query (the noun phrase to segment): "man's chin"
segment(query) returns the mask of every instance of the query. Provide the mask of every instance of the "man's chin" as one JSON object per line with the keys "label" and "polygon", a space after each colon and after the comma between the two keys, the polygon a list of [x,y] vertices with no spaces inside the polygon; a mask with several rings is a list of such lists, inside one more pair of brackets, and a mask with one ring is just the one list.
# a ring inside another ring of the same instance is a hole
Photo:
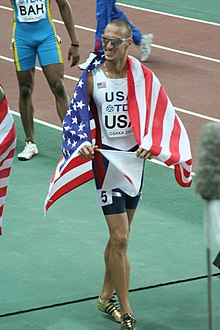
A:
{"label": "man's chin", "polygon": [[115,60],[114,59],[114,54],[106,54],[105,52],[105,59],[109,61]]}

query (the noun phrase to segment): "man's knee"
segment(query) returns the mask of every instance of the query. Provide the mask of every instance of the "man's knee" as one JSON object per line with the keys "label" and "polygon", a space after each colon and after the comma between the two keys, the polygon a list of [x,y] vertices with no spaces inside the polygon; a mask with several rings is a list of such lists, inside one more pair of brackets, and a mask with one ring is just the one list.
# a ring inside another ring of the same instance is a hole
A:
{"label": "man's knee", "polygon": [[54,81],[50,86],[53,93],[54,93],[55,97],[59,99],[63,99],[66,98],[66,91],[64,83],[65,82],[61,79],[57,79],[59,80]]}
{"label": "man's knee", "polygon": [[127,250],[129,238],[127,234],[116,234],[111,237],[111,247],[112,247],[117,250],[120,251]]}
{"label": "man's knee", "polygon": [[20,86],[20,99],[21,97],[22,101],[26,101],[26,100],[30,99],[33,91],[32,87],[27,85],[22,85],[24,86]]}

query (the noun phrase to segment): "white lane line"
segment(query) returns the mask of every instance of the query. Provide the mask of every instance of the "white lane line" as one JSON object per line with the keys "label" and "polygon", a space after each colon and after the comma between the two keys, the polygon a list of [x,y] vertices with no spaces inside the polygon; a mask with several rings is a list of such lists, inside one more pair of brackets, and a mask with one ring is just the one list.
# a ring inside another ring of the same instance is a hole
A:
{"label": "white lane line", "polygon": [[181,112],[192,116],[199,117],[199,118],[204,119],[210,121],[219,122],[220,124],[220,119],[218,118],[216,118],[205,115],[194,112],[184,109],[176,107],[173,108],[178,112]]}
{"label": "white lane line", "polygon": [[152,43],[152,47],[153,47],[164,50],[180,54],[186,56],[188,56],[198,58],[202,60],[210,61],[211,62],[220,63],[220,59],[218,59],[201,55],[193,53],[183,51],[167,47],[159,45],[153,44]]}

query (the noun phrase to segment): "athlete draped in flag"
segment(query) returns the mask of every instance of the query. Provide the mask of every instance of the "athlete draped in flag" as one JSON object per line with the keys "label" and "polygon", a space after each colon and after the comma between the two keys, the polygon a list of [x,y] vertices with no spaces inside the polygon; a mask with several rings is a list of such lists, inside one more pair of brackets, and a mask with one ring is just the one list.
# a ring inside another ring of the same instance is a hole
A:
{"label": "athlete draped in flag", "polygon": [[9,179],[16,143],[16,133],[13,119],[10,113],[9,114],[8,102],[3,89],[0,84],[0,236],[2,233],[2,222],[3,210],[5,202],[6,195]]}
{"label": "athlete draped in flag", "polygon": [[[110,237],[105,250],[105,276],[102,291],[98,300],[97,305],[100,310],[111,315],[115,321],[121,322],[121,330],[135,330],[135,322],[128,295],[130,270],[127,252],[130,228],[140,196],[143,176],[144,161],[154,156],[168,165],[174,165],[175,178],[181,186],[186,187],[191,186],[191,175],[192,165],[190,145],[186,131],[182,123],[176,114],[170,101],[156,76],[136,59],[128,56],[128,49],[132,42],[132,30],[127,21],[118,19],[109,23],[105,29],[102,39],[104,54],[103,58],[95,58],[91,64],[80,78],[63,124],[63,155],[53,175],[45,205],[46,210],[61,196],[83,183],[95,177],[99,200],[109,229]],[[120,307],[113,298],[115,290],[120,303]]]}

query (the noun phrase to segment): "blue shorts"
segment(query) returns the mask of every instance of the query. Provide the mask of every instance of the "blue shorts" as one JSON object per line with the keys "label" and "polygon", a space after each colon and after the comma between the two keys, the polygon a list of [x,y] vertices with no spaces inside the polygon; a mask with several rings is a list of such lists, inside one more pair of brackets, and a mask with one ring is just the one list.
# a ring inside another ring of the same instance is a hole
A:
{"label": "blue shorts", "polygon": [[[136,196],[132,197],[127,194],[118,188],[114,189],[110,192],[102,191],[102,180],[101,178],[104,174],[107,169],[109,162],[101,153],[98,153],[93,161],[93,169],[96,187],[98,194],[100,198],[100,203],[104,214],[106,215],[113,214],[117,214],[126,212],[126,209],[136,209],[137,206],[140,199],[142,186],[143,182],[144,170],[142,176],[142,180],[139,193]],[[103,149],[107,149],[114,150],[114,148],[105,145],[101,145]],[[112,203],[107,204],[109,199],[108,193],[110,194],[112,199]],[[133,152],[139,147],[137,145],[129,150]]]}
{"label": "blue shorts", "polygon": [[12,36],[13,44],[14,59],[15,63],[16,71],[20,71],[29,70],[35,68],[36,63],[37,56],[41,67],[51,64],[59,63],[63,63],[63,60],[61,50],[59,43],[57,39],[56,31],[53,23],[48,20],[44,19],[36,22],[26,23],[14,23]]}

